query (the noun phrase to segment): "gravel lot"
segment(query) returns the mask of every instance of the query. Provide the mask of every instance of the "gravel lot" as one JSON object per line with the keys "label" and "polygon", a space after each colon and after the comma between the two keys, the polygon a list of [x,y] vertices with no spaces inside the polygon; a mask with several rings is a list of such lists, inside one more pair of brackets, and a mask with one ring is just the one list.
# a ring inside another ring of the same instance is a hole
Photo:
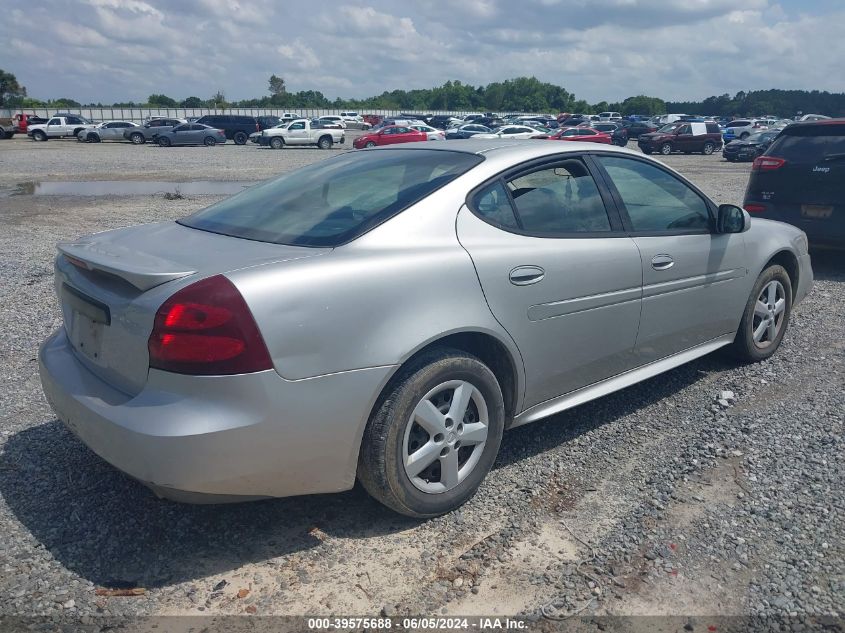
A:
{"label": "gravel lot", "polygon": [[[845,258],[821,253],[813,260],[817,279],[813,293],[796,309],[781,351],[762,365],[738,366],[715,354],[616,394],[507,434],[497,466],[472,502],[451,515],[422,523],[394,516],[357,489],[338,495],[284,499],[230,506],[188,506],[162,501],[97,458],[57,422],[41,394],[35,359],[38,345],[60,322],[51,282],[55,241],[124,225],[180,217],[219,198],[206,195],[168,201],[163,196],[91,197],[8,195],[0,198],[0,361],[4,387],[0,395],[0,615],[116,616],[146,614],[526,614],[539,623],[583,609],[583,614],[700,616],[727,615],[791,616],[792,630],[812,630],[815,617],[845,614],[845,475],[842,464],[845,414]],[[256,147],[174,148],[53,141],[37,144],[23,138],[1,142],[0,196],[25,182],[73,180],[259,180],[336,153],[307,148],[272,151]],[[718,202],[741,202],[749,168],[711,156],[671,156],[665,161],[687,175]],[[98,597],[99,587],[146,589],[135,597]]]}

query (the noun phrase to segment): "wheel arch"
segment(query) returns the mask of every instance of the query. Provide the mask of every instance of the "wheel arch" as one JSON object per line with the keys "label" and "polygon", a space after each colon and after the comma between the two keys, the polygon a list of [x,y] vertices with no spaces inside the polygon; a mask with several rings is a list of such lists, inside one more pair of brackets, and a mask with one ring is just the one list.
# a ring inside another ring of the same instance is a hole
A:
{"label": "wheel arch", "polygon": [[782,249],[773,255],[764,265],[758,273],[758,276],[771,265],[781,265],[786,271],[789,277],[792,288],[793,296],[797,290],[800,279],[800,267],[798,259],[794,253],[788,249]]}

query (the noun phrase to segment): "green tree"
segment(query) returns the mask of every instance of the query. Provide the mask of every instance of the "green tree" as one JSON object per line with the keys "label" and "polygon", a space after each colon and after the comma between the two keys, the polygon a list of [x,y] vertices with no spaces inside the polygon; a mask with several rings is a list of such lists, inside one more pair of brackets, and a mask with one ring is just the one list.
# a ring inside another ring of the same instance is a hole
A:
{"label": "green tree", "polygon": [[168,107],[176,107],[178,104],[176,100],[170,97],[163,94],[151,94],[147,100],[147,104],[151,106]]}
{"label": "green tree", "polygon": [[180,107],[189,108],[196,108],[203,107],[206,103],[198,97],[194,96],[190,96],[185,99],[180,103]]}
{"label": "green tree", "polygon": [[22,98],[26,97],[26,88],[19,84],[14,74],[0,69],[0,106],[6,106],[17,105]]}
{"label": "green tree", "polygon": [[75,100],[70,98],[62,97],[48,102],[50,106],[54,107],[77,108],[81,107],[81,103]]}
{"label": "green tree", "polygon": [[619,110],[623,115],[636,114],[644,114],[653,115],[666,113],[666,103],[662,99],[655,97],[650,97],[642,95],[626,98],[622,103]]}
{"label": "green tree", "polygon": [[221,90],[218,90],[213,96],[209,98],[208,102],[209,106],[217,108],[224,108],[229,107],[225,97],[225,93]]}
{"label": "green tree", "polygon": [[285,93],[286,89],[285,80],[281,77],[272,74],[270,78],[268,83],[269,90],[271,97],[280,95]]}

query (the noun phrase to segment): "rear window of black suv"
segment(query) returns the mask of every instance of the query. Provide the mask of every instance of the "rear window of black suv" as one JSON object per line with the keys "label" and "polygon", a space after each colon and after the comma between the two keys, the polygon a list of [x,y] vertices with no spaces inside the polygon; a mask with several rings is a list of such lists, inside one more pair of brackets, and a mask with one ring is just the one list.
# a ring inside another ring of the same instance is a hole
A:
{"label": "rear window of black suv", "polygon": [[822,162],[826,158],[833,156],[845,157],[845,120],[841,123],[808,124],[808,125],[794,124],[786,128],[771,145],[766,155],[781,158],[789,162],[811,164]]}

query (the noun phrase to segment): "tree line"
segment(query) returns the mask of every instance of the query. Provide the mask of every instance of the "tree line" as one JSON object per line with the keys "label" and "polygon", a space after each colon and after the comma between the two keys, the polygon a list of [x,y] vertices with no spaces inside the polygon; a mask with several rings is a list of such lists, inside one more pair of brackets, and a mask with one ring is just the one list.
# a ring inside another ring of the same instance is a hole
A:
{"label": "tree line", "polygon": [[89,103],[83,104],[71,98],[62,98],[44,101],[29,97],[14,75],[0,69],[0,107],[103,107],[224,108],[235,107],[348,109],[355,110],[471,111],[518,112],[545,112],[554,114],[560,112],[596,113],[604,111],[650,115],[678,112],[719,116],[741,116],[770,114],[789,118],[799,113],[818,113],[833,116],[845,116],[845,93],[773,89],[712,96],[700,101],[670,102],[657,97],[640,95],[627,98],[621,102],[607,102],[589,103],[557,85],[540,81],[534,77],[519,77],[476,87],[452,79],[437,88],[386,91],[379,95],[363,99],[329,99],[318,90],[288,91],[284,79],[274,74],[268,80],[267,94],[257,98],[229,101],[222,89],[206,99],[196,96],[179,99],[163,94],[150,94],[145,102]]}

